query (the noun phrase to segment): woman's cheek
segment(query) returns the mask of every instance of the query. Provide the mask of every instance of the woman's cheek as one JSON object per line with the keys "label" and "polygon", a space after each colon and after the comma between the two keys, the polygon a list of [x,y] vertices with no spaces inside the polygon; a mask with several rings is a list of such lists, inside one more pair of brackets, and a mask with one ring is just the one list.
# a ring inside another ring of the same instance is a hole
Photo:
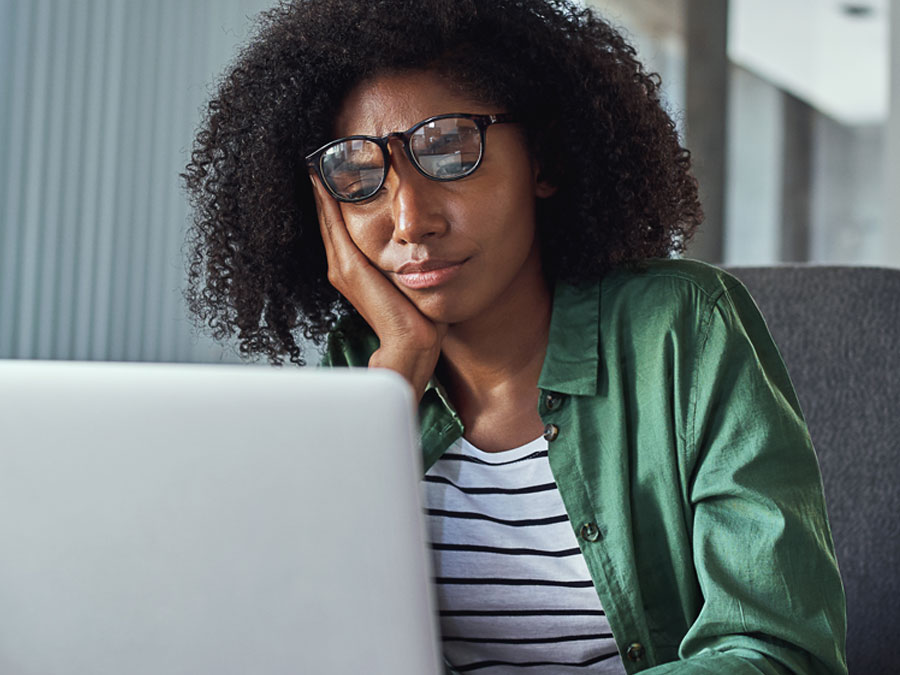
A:
{"label": "woman's cheek", "polygon": [[372,208],[371,203],[361,205],[342,205],[342,211],[347,229],[351,239],[370,261],[377,260],[379,252],[385,247],[391,236],[390,218]]}
{"label": "woman's cheek", "polygon": [[372,260],[376,249],[371,227],[368,227],[367,224],[359,219],[345,219],[347,230],[351,240],[370,261]]}

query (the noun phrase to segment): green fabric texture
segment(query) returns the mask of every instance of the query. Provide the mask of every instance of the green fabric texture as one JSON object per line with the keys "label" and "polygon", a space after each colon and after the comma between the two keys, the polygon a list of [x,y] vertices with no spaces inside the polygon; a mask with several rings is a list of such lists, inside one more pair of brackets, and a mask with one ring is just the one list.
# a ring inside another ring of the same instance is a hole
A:
{"label": "green fabric texture", "polygon": [[[539,382],[541,419],[560,428],[558,436],[549,443],[549,461],[574,531],[628,671],[658,674],[846,673],[844,597],[828,525],[818,465],[796,395],[779,354],[751,297],[738,280],[707,264],[682,260],[661,260],[609,274],[601,282],[577,287],[561,284],[555,288],[549,345]],[[421,437],[426,469],[465,431],[437,382],[431,382],[420,404]],[[378,343],[372,334],[356,339],[332,338],[324,364],[334,366],[365,366]],[[562,404],[549,409],[546,394],[562,395]]]}

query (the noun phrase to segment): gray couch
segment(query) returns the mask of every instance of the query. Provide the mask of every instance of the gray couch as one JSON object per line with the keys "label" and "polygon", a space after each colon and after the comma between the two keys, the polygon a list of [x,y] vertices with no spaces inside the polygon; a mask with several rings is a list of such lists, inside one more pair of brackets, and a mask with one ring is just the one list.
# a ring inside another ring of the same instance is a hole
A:
{"label": "gray couch", "polygon": [[819,457],[829,515],[848,602],[848,662],[850,673],[900,673],[900,269],[818,266],[729,268],[749,288],[767,321],[793,379]]}

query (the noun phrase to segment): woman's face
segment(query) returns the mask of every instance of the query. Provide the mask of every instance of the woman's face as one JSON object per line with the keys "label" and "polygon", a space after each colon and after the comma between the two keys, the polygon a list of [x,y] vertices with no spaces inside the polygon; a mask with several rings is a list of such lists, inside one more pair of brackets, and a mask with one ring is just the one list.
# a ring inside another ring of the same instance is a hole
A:
{"label": "woman's face", "polygon": [[[522,293],[543,287],[535,223],[535,198],[551,195],[553,189],[537,180],[537,168],[529,153],[522,130],[517,124],[495,124],[487,128],[482,165],[471,175],[455,181],[441,182],[428,179],[411,166],[399,140],[390,141],[391,165],[382,190],[364,203],[341,203],[341,210],[350,236],[365,256],[431,320],[453,325],[508,306]],[[379,76],[353,89],[344,102],[335,126],[336,138],[358,134],[381,136],[406,129],[431,116],[457,112],[483,114],[504,112],[495,106],[476,101],[446,86],[438,75],[427,71]]]}

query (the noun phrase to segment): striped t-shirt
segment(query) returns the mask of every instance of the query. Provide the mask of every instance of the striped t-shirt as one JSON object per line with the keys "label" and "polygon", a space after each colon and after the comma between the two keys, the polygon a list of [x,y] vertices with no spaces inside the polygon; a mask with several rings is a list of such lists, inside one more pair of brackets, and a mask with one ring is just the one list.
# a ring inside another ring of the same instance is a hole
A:
{"label": "striped t-shirt", "polygon": [[550,470],[546,441],[542,438],[517,449],[488,454],[460,438],[426,473],[424,485],[444,652],[448,661],[460,672],[496,675],[503,673],[551,674],[625,672],[609,627]]}

